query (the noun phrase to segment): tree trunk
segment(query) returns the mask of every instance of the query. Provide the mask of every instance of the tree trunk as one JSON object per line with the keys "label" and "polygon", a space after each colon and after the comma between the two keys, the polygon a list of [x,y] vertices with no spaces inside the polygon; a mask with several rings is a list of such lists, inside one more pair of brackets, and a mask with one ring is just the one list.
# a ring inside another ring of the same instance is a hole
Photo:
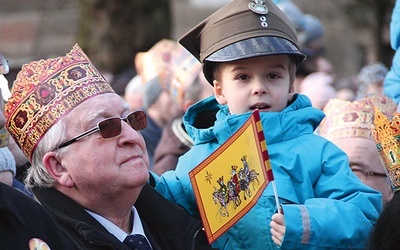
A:
{"label": "tree trunk", "polygon": [[78,42],[83,49],[88,55],[99,70],[110,73],[115,77],[125,72],[131,72],[131,77],[134,73],[134,57],[137,52],[142,51],[146,51],[159,40],[163,38],[169,38],[171,31],[171,14],[169,0],[154,0],[150,1],[144,0],[82,0],[81,2],[78,38]]}

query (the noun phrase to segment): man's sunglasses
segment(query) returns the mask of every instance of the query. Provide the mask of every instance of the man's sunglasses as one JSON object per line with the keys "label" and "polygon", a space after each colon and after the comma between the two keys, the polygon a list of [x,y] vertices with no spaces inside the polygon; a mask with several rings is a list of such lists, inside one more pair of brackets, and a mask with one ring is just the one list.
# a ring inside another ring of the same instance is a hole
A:
{"label": "man's sunglasses", "polygon": [[98,131],[103,139],[107,139],[115,137],[121,134],[122,127],[121,122],[124,121],[128,123],[133,129],[138,130],[144,130],[147,126],[147,117],[145,112],[141,111],[136,111],[128,114],[126,117],[122,118],[118,117],[114,117],[108,118],[98,123],[97,126],[61,144],[58,148],[62,148],[67,146],[77,141]]}

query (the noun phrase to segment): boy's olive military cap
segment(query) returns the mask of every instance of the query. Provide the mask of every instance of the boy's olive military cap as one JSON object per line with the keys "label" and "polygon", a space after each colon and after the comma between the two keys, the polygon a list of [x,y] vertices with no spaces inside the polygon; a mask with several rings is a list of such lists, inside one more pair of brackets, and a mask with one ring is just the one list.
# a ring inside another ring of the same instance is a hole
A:
{"label": "boy's olive military cap", "polygon": [[259,56],[284,54],[293,55],[298,63],[302,62],[306,56],[299,49],[295,27],[284,13],[270,0],[234,0],[220,9],[200,23],[179,39],[179,42],[203,64],[203,70],[208,81],[212,84],[212,73],[207,67],[207,62],[227,62]]}

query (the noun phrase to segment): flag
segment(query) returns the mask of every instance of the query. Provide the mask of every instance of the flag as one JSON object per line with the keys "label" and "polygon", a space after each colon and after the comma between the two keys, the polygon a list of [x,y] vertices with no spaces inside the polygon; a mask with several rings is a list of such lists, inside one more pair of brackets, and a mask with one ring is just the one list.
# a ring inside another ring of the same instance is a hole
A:
{"label": "flag", "polygon": [[208,240],[210,244],[223,234],[247,213],[256,203],[269,182],[274,180],[266,143],[260,118],[259,111],[255,110],[242,126],[223,144],[189,173],[190,178],[194,191],[200,214]]}

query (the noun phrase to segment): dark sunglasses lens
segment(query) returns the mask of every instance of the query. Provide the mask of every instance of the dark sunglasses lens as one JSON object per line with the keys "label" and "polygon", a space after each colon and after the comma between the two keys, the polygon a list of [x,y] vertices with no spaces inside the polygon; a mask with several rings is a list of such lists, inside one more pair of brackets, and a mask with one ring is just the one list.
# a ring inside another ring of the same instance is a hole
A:
{"label": "dark sunglasses lens", "polygon": [[147,118],[145,112],[141,111],[137,111],[128,115],[127,119],[132,128],[136,130],[142,130],[146,128],[147,126]]}
{"label": "dark sunglasses lens", "polygon": [[116,117],[117,118],[110,118],[102,121],[98,124],[99,128],[102,138],[106,139],[111,138],[117,136],[121,133],[121,122],[120,118]]}

